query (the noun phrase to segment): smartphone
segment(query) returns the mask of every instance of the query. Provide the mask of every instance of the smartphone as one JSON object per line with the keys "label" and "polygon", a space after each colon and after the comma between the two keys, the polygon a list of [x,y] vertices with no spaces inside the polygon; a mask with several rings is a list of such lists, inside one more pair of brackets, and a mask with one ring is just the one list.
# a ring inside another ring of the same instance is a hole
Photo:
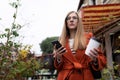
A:
{"label": "smartphone", "polygon": [[54,47],[56,44],[56,49],[60,48],[62,46],[58,40],[55,40],[51,42],[53,45]]}
{"label": "smartphone", "polygon": [[[56,44],[56,49],[58,49],[63,46],[61,44],[58,40],[55,40],[51,42],[53,45],[54,47]],[[65,52],[67,50],[62,51]],[[62,49],[64,49],[63,47]]]}

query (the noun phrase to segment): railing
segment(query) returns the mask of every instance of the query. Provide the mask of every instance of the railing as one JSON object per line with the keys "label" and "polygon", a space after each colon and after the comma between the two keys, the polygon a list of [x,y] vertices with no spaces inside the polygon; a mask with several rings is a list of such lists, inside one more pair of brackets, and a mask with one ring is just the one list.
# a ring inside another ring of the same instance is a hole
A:
{"label": "railing", "polygon": [[40,74],[38,75],[34,75],[32,78],[32,80],[56,80],[57,75],[55,74]]}

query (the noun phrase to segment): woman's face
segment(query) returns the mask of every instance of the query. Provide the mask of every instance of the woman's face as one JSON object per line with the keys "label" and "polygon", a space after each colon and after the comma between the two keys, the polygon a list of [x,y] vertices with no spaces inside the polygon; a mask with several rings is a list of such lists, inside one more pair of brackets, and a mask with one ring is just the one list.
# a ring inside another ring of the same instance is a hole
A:
{"label": "woman's face", "polygon": [[77,17],[76,13],[72,13],[70,14],[69,14],[66,20],[67,20],[67,25],[68,29],[73,30],[75,30],[77,28],[78,22],[78,15]]}

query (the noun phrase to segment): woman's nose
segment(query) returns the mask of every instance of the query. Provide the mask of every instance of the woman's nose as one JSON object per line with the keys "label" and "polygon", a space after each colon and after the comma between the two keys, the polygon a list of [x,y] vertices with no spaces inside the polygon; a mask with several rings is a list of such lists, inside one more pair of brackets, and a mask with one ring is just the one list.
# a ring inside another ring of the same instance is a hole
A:
{"label": "woman's nose", "polygon": [[75,21],[71,18],[70,21],[71,22]]}

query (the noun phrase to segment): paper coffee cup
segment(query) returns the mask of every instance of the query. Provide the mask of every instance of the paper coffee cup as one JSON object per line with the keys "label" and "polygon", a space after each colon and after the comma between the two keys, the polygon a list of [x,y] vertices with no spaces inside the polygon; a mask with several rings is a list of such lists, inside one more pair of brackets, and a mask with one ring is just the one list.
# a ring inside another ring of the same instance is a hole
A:
{"label": "paper coffee cup", "polygon": [[91,38],[89,42],[85,51],[85,54],[89,56],[90,50],[93,50],[95,47],[97,49],[100,45],[100,40],[99,42],[96,38],[92,37],[94,38]]}

